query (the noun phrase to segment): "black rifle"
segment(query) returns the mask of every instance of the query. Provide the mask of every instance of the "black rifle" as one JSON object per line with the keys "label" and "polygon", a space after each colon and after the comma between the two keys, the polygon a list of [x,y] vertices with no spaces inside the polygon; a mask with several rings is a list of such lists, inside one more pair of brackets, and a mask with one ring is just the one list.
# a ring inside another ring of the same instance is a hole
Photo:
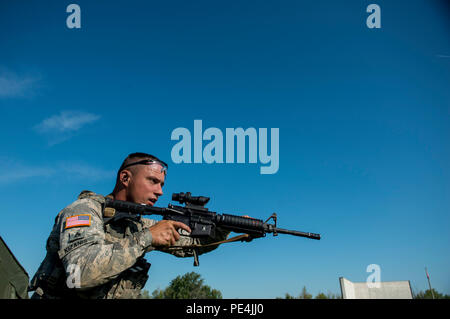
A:
{"label": "black rifle", "polygon": [[[189,226],[191,230],[190,237],[197,238],[214,238],[216,226],[232,232],[249,234],[241,240],[249,241],[255,238],[263,237],[268,233],[272,233],[276,236],[280,233],[320,240],[320,234],[283,229],[277,227],[277,215],[274,213],[264,222],[258,219],[227,214],[220,214],[210,211],[204,207],[211,198],[202,196],[192,197],[190,191],[186,193],[173,193],[172,200],[186,205],[184,206],[178,206],[170,204],[165,208],[117,200],[106,198],[105,207],[105,222],[118,219],[130,217],[130,215],[161,215],[164,219],[178,221],[183,223]],[[195,266],[198,266],[198,258],[196,250],[194,249]],[[274,223],[272,224],[267,223],[271,218]]]}

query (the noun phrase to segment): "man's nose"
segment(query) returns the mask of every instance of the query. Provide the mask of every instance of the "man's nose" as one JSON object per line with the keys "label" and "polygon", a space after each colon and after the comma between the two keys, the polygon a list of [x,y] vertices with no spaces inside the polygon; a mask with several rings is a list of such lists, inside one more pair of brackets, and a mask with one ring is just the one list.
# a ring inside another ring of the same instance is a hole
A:
{"label": "man's nose", "polygon": [[163,195],[162,187],[161,184],[158,184],[157,188],[156,189],[155,193],[158,197]]}

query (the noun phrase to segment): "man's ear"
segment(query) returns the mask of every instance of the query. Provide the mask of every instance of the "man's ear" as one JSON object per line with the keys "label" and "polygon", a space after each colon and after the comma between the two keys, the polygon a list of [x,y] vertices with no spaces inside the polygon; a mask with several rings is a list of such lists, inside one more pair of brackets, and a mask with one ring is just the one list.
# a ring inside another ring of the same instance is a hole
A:
{"label": "man's ear", "polygon": [[131,172],[127,170],[120,171],[119,178],[122,184],[126,187],[128,187],[131,177],[132,173]]}

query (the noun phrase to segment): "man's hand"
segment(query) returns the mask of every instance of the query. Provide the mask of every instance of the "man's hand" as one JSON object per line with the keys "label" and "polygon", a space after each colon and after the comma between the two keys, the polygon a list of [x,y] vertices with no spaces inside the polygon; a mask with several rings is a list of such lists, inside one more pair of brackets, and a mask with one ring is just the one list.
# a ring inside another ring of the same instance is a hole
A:
{"label": "man's hand", "polygon": [[173,246],[178,239],[179,241],[180,235],[177,230],[181,228],[189,232],[190,234],[191,230],[186,224],[177,221],[167,220],[162,220],[157,223],[149,228],[152,235],[152,245],[156,247],[157,246]]}

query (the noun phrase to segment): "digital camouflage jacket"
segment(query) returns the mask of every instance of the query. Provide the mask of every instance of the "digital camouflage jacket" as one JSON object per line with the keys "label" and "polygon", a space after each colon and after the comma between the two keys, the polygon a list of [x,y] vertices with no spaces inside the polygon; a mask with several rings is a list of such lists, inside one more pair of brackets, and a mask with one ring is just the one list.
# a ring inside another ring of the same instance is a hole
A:
{"label": "digital camouflage jacket", "polygon": [[[151,265],[144,259],[144,254],[156,249],[151,245],[152,237],[149,227],[157,223],[157,221],[140,217],[134,218],[124,218],[108,223],[104,223],[103,208],[105,197],[88,191],[83,191],[75,202],[63,209],[57,216],[46,245],[47,254],[30,283],[30,290],[35,290],[32,298],[44,299],[51,298],[137,298],[148,279],[147,273]],[[226,239],[229,232],[218,230],[214,239],[194,239],[180,232],[181,237],[174,245],[181,246],[188,246],[194,244],[206,244]],[[193,255],[192,250],[178,250],[169,252],[178,257],[189,257]],[[212,250],[218,247],[214,245],[197,249],[199,255]]]}

